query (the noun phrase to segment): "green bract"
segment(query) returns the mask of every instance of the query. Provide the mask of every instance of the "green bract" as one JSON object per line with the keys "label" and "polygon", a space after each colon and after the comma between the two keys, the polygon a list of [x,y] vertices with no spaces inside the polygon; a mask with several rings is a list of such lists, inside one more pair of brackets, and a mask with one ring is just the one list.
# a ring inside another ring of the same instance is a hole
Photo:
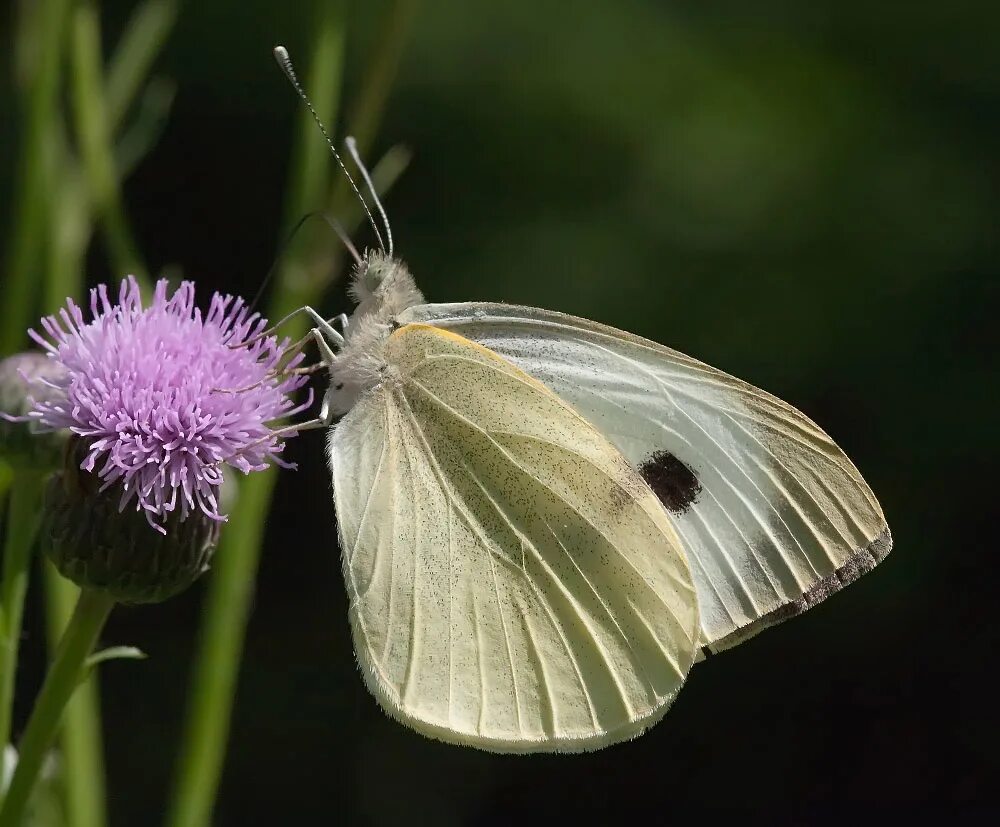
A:
{"label": "green bract", "polygon": [[151,530],[146,513],[133,505],[119,512],[122,493],[118,485],[101,492],[98,476],[78,468],[84,447],[74,439],[64,469],[50,480],[46,492],[40,537],[41,548],[63,575],[80,586],[105,591],[117,601],[125,603],[150,603],[162,601],[184,590],[207,570],[219,536],[220,522],[194,510],[183,520],[179,510],[171,513],[164,522],[165,534]]}

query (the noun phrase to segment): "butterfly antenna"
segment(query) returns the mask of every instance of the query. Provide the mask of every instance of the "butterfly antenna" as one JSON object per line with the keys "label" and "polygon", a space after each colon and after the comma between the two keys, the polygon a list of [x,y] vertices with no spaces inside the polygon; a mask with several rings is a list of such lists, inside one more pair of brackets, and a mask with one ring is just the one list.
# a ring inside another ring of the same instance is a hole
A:
{"label": "butterfly antenna", "polygon": [[254,309],[261,298],[265,290],[273,278],[286,251],[299,230],[308,219],[312,217],[316,213],[308,213],[300,219],[290,231],[282,243],[274,260],[259,286],[253,298],[248,307],[251,312]]}
{"label": "butterfly antenna", "polygon": [[[335,233],[350,253],[356,264],[360,265],[363,263],[363,259],[356,247],[352,242],[341,223],[324,212],[319,214]],[[392,242],[390,235],[389,242],[390,257],[391,256]]]}
{"label": "butterfly antenna", "polygon": [[266,274],[248,307],[252,311],[260,300],[264,291],[273,278],[288,248],[303,225],[310,219],[316,217],[322,217],[339,238],[354,260],[356,264],[362,264],[362,258],[356,247],[351,241],[342,225],[324,211],[306,213],[292,228],[283,242],[274,261]]}
{"label": "butterfly antenna", "polygon": [[330,150],[347,178],[365,211],[383,252],[387,251],[381,234],[368,205],[336,149],[333,142],[314,107],[299,81],[287,51],[284,47],[279,45],[274,48],[273,53],[278,64],[308,109],[327,143]]}
{"label": "butterfly antenna", "polygon": [[388,246],[388,256],[392,259],[394,247],[391,227],[385,210],[379,198],[370,175],[358,152],[356,142],[353,136],[348,136],[345,140],[348,151],[361,174],[382,219],[387,236]]}

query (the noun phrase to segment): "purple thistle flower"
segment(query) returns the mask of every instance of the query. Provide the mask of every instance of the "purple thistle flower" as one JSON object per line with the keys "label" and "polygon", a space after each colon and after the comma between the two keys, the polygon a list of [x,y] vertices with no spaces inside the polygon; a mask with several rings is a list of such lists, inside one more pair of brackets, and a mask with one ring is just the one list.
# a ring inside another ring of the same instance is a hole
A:
{"label": "purple thistle flower", "polygon": [[111,305],[105,285],[90,291],[91,322],[86,322],[80,308],[70,299],[65,309],[40,321],[47,338],[31,330],[29,335],[66,369],[65,377],[45,384],[60,392],[47,399],[35,399],[27,416],[51,430],[67,428],[83,441],[87,453],[80,467],[99,476],[103,490],[121,484],[120,511],[134,499],[154,529],[166,533],[160,523],[179,507],[182,520],[195,508],[214,520],[226,519],[217,510],[223,463],[246,473],[266,469],[271,461],[287,467],[279,458],[287,431],[277,436],[268,423],[308,408],[312,397],[298,407],[288,396],[308,381],[305,376],[272,371],[293,368],[305,358],[299,353],[289,357],[288,343],[269,336],[253,341],[267,326],[267,321],[251,311],[242,299],[214,294],[206,316],[195,305],[195,284],[184,281],[169,298],[165,279],[157,283],[151,307],[143,308],[138,284],[131,276],[121,283],[118,305]]}

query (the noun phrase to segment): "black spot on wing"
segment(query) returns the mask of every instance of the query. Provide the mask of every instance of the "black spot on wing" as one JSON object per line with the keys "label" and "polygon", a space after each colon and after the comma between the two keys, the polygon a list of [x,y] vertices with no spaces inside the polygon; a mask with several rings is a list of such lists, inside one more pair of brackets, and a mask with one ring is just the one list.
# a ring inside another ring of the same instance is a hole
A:
{"label": "black spot on wing", "polygon": [[675,515],[686,512],[703,488],[692,469],[671,453],[665,450],[654,453],[639,468],[640,473],[652,490],[667,509]]}

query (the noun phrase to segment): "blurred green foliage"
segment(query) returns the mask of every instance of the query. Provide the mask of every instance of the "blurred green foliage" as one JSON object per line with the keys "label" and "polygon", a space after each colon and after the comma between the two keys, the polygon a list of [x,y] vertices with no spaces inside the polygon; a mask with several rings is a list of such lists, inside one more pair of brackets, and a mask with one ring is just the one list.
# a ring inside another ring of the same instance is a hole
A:
{"label": "blurred green foliage", "polygon": [[[493,757],[430,742],[387,720],[361,684],[352,656],[321,435],[303,437],[290,449],[301,470],[279,479],[251,624],[217,823],[394,822],[495,823],[547,814],[587,819],[641,812],[663,818],[721,807],[792,821],[873,806],[903,811],[929,803],[986,806],[994,747],[986,732],[993,695],[977,673],[991,624],[988,515],[994,513],[996,345],[992,322],[998,303],[1000,186],[1000,59],[996,44],[1000,7],[982,2],[915,4],[772,0],[703,4],[633,0],[523,1],[473,5],[445,0],[422,3],[373,156],[402,141],[414,158],[387,204],[400,251],[430,300],[497,299],[552,307],[628,329],[678,348],[778,394],[820,421],[855,461],[883,503],[897,546],[883,566],[820,608],[698,668],[665,722],[634,743],[585,757]],[[157,70],[178,86],[174,109],[160,142],[125,185],[123,202],[150,272],[176,266],[206,286],[253,294],[276,254],[296,100],[270,58],[271,46],[306,44],[309,18],[292,4],[211,0],[183,6]],[[118,613],[105,636],[141,646],[150,661],[108,667],[103,685],[113,824],[145,823],[164,806],[200,599],[197,589],[165,605]],[[347,89],[359,89],[364,58],[379,37],[377,4],[352,3]],[[0,117],[0,193],[12,191],[16,122]],[[109,42],[127,18],[129,3],[106,3]],[[100,240],[90,253],[90,281],[111,278]],[[323,309],[345,310],[347,298],[335,288]],[[0,112],[13,112],[11,84],[0,89]]]}

